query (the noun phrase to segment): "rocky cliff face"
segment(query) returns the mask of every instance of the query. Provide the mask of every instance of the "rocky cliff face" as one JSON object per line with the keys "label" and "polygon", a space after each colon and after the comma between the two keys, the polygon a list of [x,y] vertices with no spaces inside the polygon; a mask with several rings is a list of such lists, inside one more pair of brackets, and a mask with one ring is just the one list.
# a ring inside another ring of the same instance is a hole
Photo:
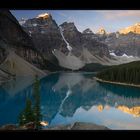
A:
{"label": "rocky cliff face", "polygon": [[63,45],[64,47],[65,45],[63,41],[60,33],[59,28],[55,21],[52,17],[51,15],[46,13],[46,15],[44,14],[38,16],[38,17],[31,19],[26,20],[24,24],[23,23],[23,27],[28,34],[30,35],[33,40],[36,49],[41,52],[41,53],[50,55],[54,49],[63,49]]}
{"label": "rocky cliff face", "polygon": [[26,47],[31,48],[33,45],[31,41],[29,36],[24,32],[22,28],[19,24],[17,20],[15,18],[9,11],[5,10],[0,10],[0,36],[1,40],[6,41],[6,42],[12,44],[10,45],[22,46]]}
{"label": "rocky cliff face", "polygon": [[[46,13],[48,17],[44,17],[45,14],[32,19],[29,19],[23,24],[22,25],[24,29],[32,38],[36,48],[42,53],[47,54],[51,57],[52,57],[52,52],[55,48],[56,49],[62,52],[67,55],[69,51],[67,48],[66,40],[73,49],[72,48],[72,53],[77,56],[80,56],[81,54],[81,49],[82,47],[86,47],[89,49],[91,49],[93,54],[110,56],[109,55],[108,50],[106,45],[97,41],[95,41],[96,36],[93,33],[93,36],[88,38],[87,35],[89,29],[83,33],[79,32],[73,22],[69,23],[65,22],[59,26],[57,25],[55,21],[52,17],[51,15]],[[63,32],[63,37],[61,33],[61,32]],[[60,27],[62,28],[62,31],[59,30],[61,30]],[[65,37],[65,41],[64,39]]]}
{"label": "rocky cliff face", "polygon": [[[98,41],[97,39],[98,37],[89,29],[85,30],[83,33],[79,32],[73,22],[67,23],[69,22],[65,22],[59,26],[57,24],[50,14],[46,13],[38,16],[32,19],[25,20],[21,22],[23,28],[28,34],[32,39],[35,45],[35,48],[41,53],[42,53],[45,58],[50,61],[54,64],[58,66],[59,65],[66,68],[75,69],[73,65],[71,65],[73,62],[73,58],[77,60],[76,62],[75,62],[77,66],[78,64],[83,67],[84,63],[82,59],[81,61],[81,56],[83,56],[83,49],[85,48],[90,51],[92,55],[96,55],[102,57],[107,56],[105,57],[109,57],[109,53],[107,45]],[[68,59],[62,59],[64,55]],[[64,61],[64,63],[61,62]],[[66,64],[67,66],[64,65]]]}
{"label": "rocky cliff face", "polygon": [[83,46],[81,46],[82,40],[82,34],[78,31],[73,22],[69,23],[65,22],[64,23],[60,25],[63,31],[63,34],[65,38],[72,48],[72,53],[77,56],[79,56],[81,51],[81,49],[79,49]]}
{"label": "rocky cliff face", "polygon": [[134,56],[138,56],[139,58],[140,54],[140,23],[137,23],[133,25],[125,28],[113,33],[108,34],[104,34],[104,37],[100,36],[102,35],[97,34],[99,38],[98,39],[103,42],[107,45],[108,45],[109,50],[113,50],[114,51],[116,55],[120,55],[127,54],[129,56],[133,55]]}
{"label": "rocky cliff face", "polygon": [[125,34],[119,34],[119,36],[118,37],[114,37],[111,41],[111,38],[110,41],[107,42],[108,45],[110,49],[115,50],[116,54],[119,50],[119,52],[122,52],[128,55],[139,56],[140,56],[140,46],[139,48],[140,44],[140,35],[133,33],[130,32],[130,33],[123,35]]}
{"label": "rocky cliff face", "polygon": [[42,14],[32,19],[25,20],[21,22],[20,20],[20,22],[23,28],[28,34],[31,37],[34,44],[34,47],[42,54],[45,59],[45,69],[52,70],[50,71],[61,70],[65,68],[60,67],[57,58],[53,55],[52,51],[55,49],[62,51],[63,53],[67,53],[68,51],[66,48],[66,44],[65,44],[63,39],[62,38],[59,27],[53,19],[51,15],[47,13],[43,14]]}
{"label": "rocky cliff face", "polygon": [[0,45],[0,49],[1,49],[0,53],[1,61],[0,60],[1,64],[2,62],[6,57],[8,53],[8,50],[11,49],[15,51],[16,53],[29,62],[37,66],[37,67],[41,67],[43,60],[43,59],[39,53],[35,50],[34,45],[31,39],[28,34],[24,31],[15,18],[10,12],[11,11],[4,10],[0,10]]}
{"label": "rocky cliff face", "polygon": [[82,33],[85,38],[90,38],[96,40],[98,40],[99,37],[95,34],[93,33],[91,29],[88,28],[84,30],[83,33]]}
{"label": "rocky cliff face", "polygon": [[68,23],[66,22],[60,25],[63,29],[63,32],[66,39],[72,47],[73,49],[72,53],[76,55],[76,56],[80,56],[81,54],[82,49],[84,48],[88,49],[91,53],[91,54],[96,55],[103,57],[104,55],[108,57],[109,57],[109,53],[107,45],[104,44],[96,40],[96,35],[94,35],[90,29],[85,30],[83,33],[79,32],[75,26],[74,23]]}
{"label": "rocky cliff face", "polygon": [[5,60],[6,56],[6,51],[2,48],[0,48],[0,63],[1,63]]}
{"label": "rocky cliff face", "polygon": [[[37,16],[37,17],[30,19],[23,19],[19,23],[12,14],[8,11],[4,10],[0,10],[0,64],[5,60],[9,48],[13,50],[14,48],[15,53],[32,64],[40,68],[43,68],[49,70],[64,70],[64,67],[68,69],[74,69],[73,60],[77,60],[75,62],[80,68],[85,65],[91,63],[97,63],[107,65],[118,64],[117,60],[112,59],[109,51],[119,56],[126,55],[140,56],[140,33],[139,35],[140,24],[138,23],[125,29],[119,31],[114,33],[107,33],[102,27],[95,35],[89,28],[83,31],[84,32],[79,32],[73,22],[65,22],[59,26],[57,24],[50,14],[46,13]],[[74,70],[77,68],[76,65]],[[20,23],[22,26],[21,28]]]}

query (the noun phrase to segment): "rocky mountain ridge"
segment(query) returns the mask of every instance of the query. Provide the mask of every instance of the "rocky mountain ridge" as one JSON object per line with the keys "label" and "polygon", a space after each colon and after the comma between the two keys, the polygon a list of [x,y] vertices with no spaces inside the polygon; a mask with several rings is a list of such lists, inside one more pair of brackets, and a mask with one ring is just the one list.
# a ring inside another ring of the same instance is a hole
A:
{"label": "rocky mountain ridge", "polygon": [[[80,68],[90,62],[82,59],[84,59],[83,54],[83,49],[85,49],[89,50],[91,54],[97,56],[102,57],[107,56],[105,57],[110,57],[108,47],[103,43],[102,43],[95,38],[94,40],[94,33],[92,37],[86,37],[88,36],[86,32],[84,33],[79,32],[74,23],[72,22],[65,22],[62,24],[58,26],[54,19],[53,19],[51,15],[46,13],[48,15],[47,18],[34,18],[26,20],[24,24],[22,24],[23,29],[29,34],[33,41],[37,50],[53,63],[57,64],[68,69],[70,69],[75,70]],[[75,64],[73,63],[74,61],[75,59]],[[79,66],[79,67],[76,66],[80,65]]]}
{"label": "rocky mountain ridge", "polygon": [[[133,47],[131,41],[134,34],[130,33],[126,35],[123,35],[118,32],[116,33],[107,33],[102,27],[97,33],[93,33],[89,28],[82,32],[78,31],[78,30],[73,22],[65,22],[60,25],[58,25],[51,15],[52,14],[46,13],[41,14],[34,18],[30,19],[22,19],[22,22],[18,22],[14,16],[8,11],[4,11],[2,10],[0,14],[2,19],[2,22],[0,26],[1,30],[0,29],[1,34],[0,39],[1,45],[0,49],[3,49],[0,53],[1,61],[5,59],[7,55],[7,51],[9,47],[14,49],[15,53],[30,63],[37,67],[42,69],[54,71],[59,70],[76,70],[80,69],[88,64],[96,63],[103,65],[117,65],[122,63],[126,63],[135,60],[137,60],[140,53],[138,50],[138,44]],[[13,36],[11,38],[11,32],[13,32]],[[133,59],[128,56],[134,56]],[[137,36],[137,41],[140,39]],[[116,55],[111,55],[114,53]],[[129,39],[131,36],[131,40]]]}
{"label": "rocky mountain ridge", "polygon": [[120,34],[127,34],[131,32],[136,34],[140,34],[140,23],[135,23],[135,24],[120,30],[119,31]]}
{"label": "rocky mountain ridge", "polygon": [[116,55],[121,56],[124,54],[129,55],[127,56],[131,56],[131,55],[136,57],[140,57],[140,24],[138,23],[137,23],[133,25],[122,29],[116,32],[108,34],[103,38],[99,37],[102,41],[103,42],[108,45],[109,50],[113,50]]}

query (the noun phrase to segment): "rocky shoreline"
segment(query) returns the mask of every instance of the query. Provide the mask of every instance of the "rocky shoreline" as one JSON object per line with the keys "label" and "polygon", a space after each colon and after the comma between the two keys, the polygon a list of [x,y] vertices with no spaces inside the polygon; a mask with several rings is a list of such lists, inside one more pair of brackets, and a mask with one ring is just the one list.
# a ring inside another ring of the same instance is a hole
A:
{"label": "rocky shoreline", "polygon": [[65,125],[61,125],[50,127],[49,127],[46,129],[44,130],[110,130],[110,129],[104,126],[95,124],[93,123],[80,122],[76,122],[71,124]]}
{"label": "rocky shoreline", "polygon": [[[80,122],[76,122],[74,123],[73,123],[65,125],[61,125],[51,126],[47,128],[41,129],[44,130],[49,130],[47,131],[52,130],[110,130],[110,129],[104,126],[95,124],[93,123]],[[14,124],[10,124],[4,125],[1,127],[0,126],[0,131],[15,130],[35,130],[34,127],[33,123],[29,123],[27,124],[23,127],[18,127],[18,126]]]}

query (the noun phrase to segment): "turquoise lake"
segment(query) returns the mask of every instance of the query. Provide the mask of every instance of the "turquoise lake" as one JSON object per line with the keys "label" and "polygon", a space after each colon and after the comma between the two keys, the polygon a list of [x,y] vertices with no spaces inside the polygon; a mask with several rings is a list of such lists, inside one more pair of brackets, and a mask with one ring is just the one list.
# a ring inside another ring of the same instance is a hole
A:
{"label": "turquoise lake", "polygon": [[[67,124],[75,122],[89,122],[105,126],[111,129],[140,129],[140,88],[129,87],[125,86],[101,83],[97,82],[94,78],[95,74],[93,73],[85,73],[63,72],[58,73],[54,73],[47,76],[40,80],[40,84],[41,112],[43,116],[43,121],[47,121],[50,126],[62,124]],[[18,118],[19,114],[24,108],[27,97],[32,99],[33,93],[32,94],[33,88],[33,80],[28,77],[19,77],[16,79],[8,82],[0,86],[0,126],[7,124],[18,124]]]}

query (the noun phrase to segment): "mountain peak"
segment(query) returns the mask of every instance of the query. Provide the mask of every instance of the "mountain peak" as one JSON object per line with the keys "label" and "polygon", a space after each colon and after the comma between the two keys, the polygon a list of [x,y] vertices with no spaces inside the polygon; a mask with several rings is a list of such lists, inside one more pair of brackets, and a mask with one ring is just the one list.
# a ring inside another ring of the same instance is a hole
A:
{"label": "mountain peak", "polygon": [[65,22],[60,25],[61,26],[70,26],[74,27],[74,25],[75,27],[74,22]]}
{"label": "mountain peak", "polygon": [[106,32],[104,28],[102,27],[98,29],[100,30],[97,31],[97,34],[101,34],[102,35],[106,34]]}
{"label": "mountain peak", "polygon": [[41,18],[46,19],[50,17],[50,14],[48,13],[41,13],[43,14],[39,14],[36,18]]}
{"label": "mountain peak", "polygon": [[92,30],[89,28],[86,29],[82,32],[85,34],[93,34]]}
{"label": "mountain peak", "polygon": [[74,31],[78,29],[76,27],[74,23],[74,22],[65,22],[60,25],[64,30]]}
{"label": "mountain peak", "polygon": [[140,22],[136,23],[134,25],[124,28],[120,30],[119,31],[120,34],[127,34],[131,32],[133,33],[140,34]]}

